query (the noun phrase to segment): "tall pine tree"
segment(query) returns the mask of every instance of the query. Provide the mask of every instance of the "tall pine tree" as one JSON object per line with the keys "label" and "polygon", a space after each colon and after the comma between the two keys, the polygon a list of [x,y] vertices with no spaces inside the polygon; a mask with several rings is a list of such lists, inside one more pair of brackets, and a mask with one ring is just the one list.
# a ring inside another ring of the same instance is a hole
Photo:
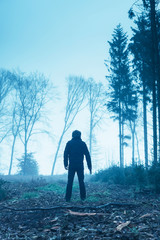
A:
{"label": "tall pine tree", "polygon": [[129,59],[129,53],[127,41],[127,34],[123,32],[121,25],[120,24],[114,29],[112,41],[109,41],[110,49],[109,51],[111,60],[110,63],[110,74],[107,78],[109,83],[109,92],[108,90],[109,99],[107,105],[108,110],[114,114],[114,119],[119,121],[119,149],[120,167],[124,167],[124,136],[125,138],[124,131],[124,124],[129,120],[133,120],[132,121],[136,119],[136,110],[132,108],[138,103],[135,96],[135,91],[133,91],[133,87],[132,80],[130,72]]}
{"label": "tall pine tree", "polygon": [[[160,43],[159,36],[159,27],[160,23],[159,16],[159,9],[158,9],[160,1],[158,0],[142,0],[144,7],[145,8],[148,15],[148,20],[150,24],[151,32],[151,50],[152,48],[151,63],[152,83],[152,95],[153,115],[153,163],[156,167],[158,161],[158,156],[159,158],[160,161],[160,51],[159,47]],[[158,117],[159,147],[159,157],[158,155],[157,146],[157,118],[157,109],[158,111]]]}
{"label": "tall pine tree", "polygon": [[148,168],[148,149],[147,118],[147,106],[149,99],[150,101],[150,96],[152,89],[152,80],[150,68],[151,68],[151,36],[150,27],[148,22],[144,13],[142,13],[135,22],[136,26],[135,28],[132,28],[133,35],[131,39],[131,42],[129,46],[131,52],[133,56],[133,67],[134,75],[136,76],[138,85],[139,92],[142,96],[143,108],[143,115],[144,135],[144,149],[145,163],[145,167]]}

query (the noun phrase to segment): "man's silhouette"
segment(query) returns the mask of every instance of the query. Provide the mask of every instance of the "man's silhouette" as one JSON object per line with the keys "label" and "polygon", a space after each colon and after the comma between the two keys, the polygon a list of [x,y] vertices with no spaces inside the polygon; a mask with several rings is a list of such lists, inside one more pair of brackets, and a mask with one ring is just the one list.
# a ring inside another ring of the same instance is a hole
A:
{"label": "man's silhouette", "polygon": [[74,130],[72,134],[72,138],[71,140],[67,142],[64,152],[64,166],[67,171],[68,169],[68,181],[66,191],[66,195],[65,197],[66,201],[70,201],[72,193],[72,187],[75,174],[77,171],[78,181],[79,179],[80,194],[81,200],[85,200],[86,196],[86,191],[84,181],[84,167],[83,163],[84,155],[85,155],[89,171],[90,171],[90,175],[92,172],[92,168],[91,159],[87,146],[85,142],[81,140],[81,132],[77,130]]}

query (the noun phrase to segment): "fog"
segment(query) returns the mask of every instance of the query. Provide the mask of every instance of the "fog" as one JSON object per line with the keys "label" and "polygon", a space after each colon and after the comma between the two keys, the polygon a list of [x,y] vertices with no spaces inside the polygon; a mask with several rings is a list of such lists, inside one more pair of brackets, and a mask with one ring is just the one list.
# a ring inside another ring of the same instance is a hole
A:
{"label": "fog", "polygon": [[[18,0],[12,1],[6,0],[0,2],[0,23],[1,29],[0,50],[1,54],[0,61],[0,67],[13,71],[19,71],[28,74],[32,72],[36,72],[43,73],[53,85],[52,98],[50,102],[46,104],[45,109],[42,115],[42,121],[37,123],[36,128],[40,133],[33,135],[28,144],[28,152],[33,152],[39,167],[39,174],[50,175],[58,142],[64,126],[65,108],[67,100],[67,85],[66,78],[70,76],[82,76],[86,81],[92,77],[96,83],[102,82],[104,90],[104,95],[107,88],[107,83],[106,79],[107,71],[104,61],[109,59],[109,45],[107,41],[111,41],[113,30],[120,22],[126,32],[130,35],[130,28],[133,23],[128,17],[128,12],[133,2],[132,0],[125,0],[121,1],[115,0],[110,2],[105,0],[99,1],[93,0],[76,2],[72,0],[66,1],[52,0],[46,0],[24,1]],[[95,142],[94,142],[92,158],[93,164],[93,172],[97,171],[115,164],[119,164],[119,145],[118,122],[114,122],[104,105],[104,115],[100,125],[94,129]],[[82,133],[82,139],[89,145],[89,110],[84,101],[83,109],[78,113],[71,126],[64,135],[60,148],[55,168],[55,174],[61,174],[65,173],[63,165],[63,152],[67,141],[71,139],[72,130],[79,129]],[[0,155],[1,174],[8,174],[11,152],[12,140],[12,136],[8,135],[3,141],[0,146],[1,156]],[[12,170],[12,174],[17,174],[17,158],[20,158],[24,152],[24,147],[20,139],[17,137],[14,154]],[[125,164],[131,164],[131,139],[125,149]],[[138,128],[140,143],[143,137],[142,121],[140,121]],[[140,144],[141,160],[143,164],[143,144]],[[138,159],[136,152],[134,157]]]}

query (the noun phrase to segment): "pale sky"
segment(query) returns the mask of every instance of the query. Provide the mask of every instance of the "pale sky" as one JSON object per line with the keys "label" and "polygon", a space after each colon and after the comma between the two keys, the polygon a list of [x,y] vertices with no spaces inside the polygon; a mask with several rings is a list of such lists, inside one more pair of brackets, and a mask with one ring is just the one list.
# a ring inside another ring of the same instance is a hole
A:
{"label": "pale sky", "polygon": [[121,23],[125,31],[130,31],[130,25],[132,21],[128,19],[128,11],[134,0],[73,0],[0,0],[0,66],[11,69],[19,67],[23,71],[33,71],[38,70],[48,75],[52,76],[54,82],[64,81],[64,78],[70,74],[80,74],[86,77],[93,77],[97,80],[103,80],[105,76],[106,72],[104,61],[108,56],[108,46],[107,41],[111,39],[111,35],[115,26]]}
{"label": "pale sky", "polygon": [[[132,22],[128,17],[128,11],[134,2],[134,0],[56,0],[0,0],[0,67],[12,70],[17,68],[25,72],[38,71],[43,73],[50,78],[54,85],[58,87],[60,91],[64,91],[65,82],[65,78],[72,74],[81,75],[86,78],[93,77],[96,81],[100,81],[106,84],[105,76],[107,72],[104,64],[104,60],[109,58],[108,47],[107,41],[111,40],[114,29],[120,22],[125,32],[130,33],[130,27]],[[107,128],[105,134],[103,129],[99,134],[104,148],[109,150],[104,152],[105,157],[109,158],[105,155],[112,155],[113,158],[117,158],[118,152],[118,148],[114,152],[114,144],[118,142],[118,133],[114,123],[111,127],[111,120],[106,126],[112,130],[113,140],[109,134]],[[49,151],[47,148],[47,153],[50,158],[45,166],[43,164],[43,159],[40,160],[40,172],[50,174],[50,171],[54,154],[54,149],[56,143],[50,143]],[[46,142],[41,144],[42,149],[41,156],[45,156],[47,146]],[[58,130],[61,132],[61,125]],[[112,142],[113,149],[110,147]],[[106,147],[107,142],[110,143]],[[108,165],[104,162],[104,166]],[[48,166],[45,170],[46,165]]]}

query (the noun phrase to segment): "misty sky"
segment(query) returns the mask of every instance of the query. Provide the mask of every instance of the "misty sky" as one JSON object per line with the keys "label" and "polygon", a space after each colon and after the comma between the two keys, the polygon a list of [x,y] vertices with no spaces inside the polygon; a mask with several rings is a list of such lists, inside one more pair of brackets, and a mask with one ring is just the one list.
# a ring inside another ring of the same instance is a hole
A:
{"label": "misty sky", "polygon": [[107,41],[111,39],[111,35],[117,24],[121,23],[125,31],[129,31],[131,22],[128,18],[128,11],[134,0],[73,0],[0,0],[0,51],[1,55],[0,62],[0,66],[11,69],[19,67],[23,71],[33,71],[38,70],[52,77],[55,82],[63,81],[65,77],[71,74],[80,74],[86,77],[94,77],[97,81],[104,79],[106,72],[103,60],[107,58],[108,50],[108,46]]}
{"label": "misty sky", "polygon": [[[72,74],[84,76],[86,78],[92,77],[97,81],[105,82],[106,68],[104,64],[104,60],[109,58],[107,41],[112,39],[113,30],[120,22],[125,31],[130,32],[130,27],[132,22],[128,17],[128,11],[134,2],[134,0],[57,0],[0,0],[0,67],[12,70],[17,68],[25,72],[38,71],[43,73],[51,79],[55,85],[62,89],[65,84],[65,78]],[[50,144],[50,158],[47,169],[51,168],[51,165],[53,154],[52,144]],[[45,155],[46,145],[42,155]],[[103,138],[103,133],[98,134]],[[108,129],[113,129],[110,125]],[[102,142],[107,141],[107,138]],[[118,147],[117,152],[118,155]]]}

